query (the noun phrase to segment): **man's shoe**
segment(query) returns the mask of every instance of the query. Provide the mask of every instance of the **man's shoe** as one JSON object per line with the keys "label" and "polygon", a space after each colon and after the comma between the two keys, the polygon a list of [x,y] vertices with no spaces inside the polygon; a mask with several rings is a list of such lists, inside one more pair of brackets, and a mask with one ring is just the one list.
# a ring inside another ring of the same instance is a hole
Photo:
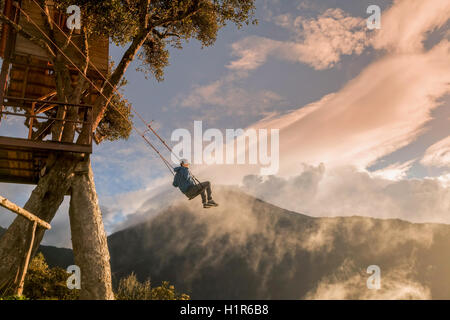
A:
{"label": "man's shoe", "polygon": [[212,207],[206,203],[204,203],[203,206],[203,208],[208,209]]}
{"label": "man's shoe", "polygon": [[213,200],[211,200],[207,202],[207,206],[208,205],[212,207],[218,207],[219,205]]}

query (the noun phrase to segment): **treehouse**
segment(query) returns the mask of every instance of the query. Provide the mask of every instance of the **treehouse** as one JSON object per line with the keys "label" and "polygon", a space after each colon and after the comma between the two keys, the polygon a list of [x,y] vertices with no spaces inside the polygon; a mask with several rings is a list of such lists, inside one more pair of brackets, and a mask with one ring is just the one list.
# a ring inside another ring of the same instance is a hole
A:
{"label": "treehouse", "polygon": [[[80,103],[68,103],[57,100],[55,68],[49,53],[36,43],[36,39],[45,39],[44,33],[51,34],[57,46],[61,46],[68,41],[66,37],[70,34],[71,42],[64,47],[64,62],[70,74],[71,84],[74,88],[81,78],[79,70],[87,61],[80,48],[85,45],[83,36],[75,30],[71,32],[66,25],[67,14],[55,7],[53,1],[47,0],[45,11],[41,1],[29,0],[16,1],[4,0],[2,9],[3,15],[0,42],[0,56],[3,60],[0,77],[0,182],[36,184],[45,165],[51,154],[60,152],[76,154],[89,154],[93,151],[91,133],[87,144],[80,144],[63,142],[52,133],[55,126],[63,127],[69,125],[75,126],[77,136],[86,125],[92,130],[92,122],[93,106],[99,95],[95,87],[102,87],[109,68],[109,38],[90,38],[87,42],[90,63],[86,73],[89,80],[88,88],[83,91]],[[20,32],[4,19],[5,16],[25,32]],[[67,119],[65,114],[75,113],[75,118]],[[24,122],[12,121],[22,118]],[[19,131],[21,136],[12,136]],[[2,131],[2,126],[9,128]]]}

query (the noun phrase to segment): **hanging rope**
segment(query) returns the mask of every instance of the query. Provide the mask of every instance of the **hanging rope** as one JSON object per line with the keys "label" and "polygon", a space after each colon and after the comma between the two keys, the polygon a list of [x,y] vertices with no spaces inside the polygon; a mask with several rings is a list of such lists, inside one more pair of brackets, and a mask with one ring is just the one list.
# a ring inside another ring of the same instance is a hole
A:
{"label": "hanging rope", "polygon": [[[37,24],[18,4],[14,3],[13,4],[34,26],[64,57],[92,86],[101,95],[106,99],[109,103],[130,125],[144,140],[151,149],[156,152],[161,159],[172,174],[175,175],[174,170],[170,163],[159,151],[132,122],[128,118],[128,117],[121,112],[110,100],[111,98],[106,97],[102,91],[102,90],[97,87],[80,69],[64,52]],[[93,66],[97,72],[107,81],[114,91],[115,91],[122,97],[107,79],[103,75],[101,72],[100,73],[94,64]],[[33,0],[38,7],[46,14],[50,21],[52,21],[56,26],[56,24],[42,7]],[[78,47],[69,39],[72,44],[82,53],[88,63],[92,65],[92,64]],[[146,123],[147,127],[151,128],[147,123],[143,120],[142,116],[133,108],[133,112],[137,114],[142,121]],[[64,31],[58,26],[62,33],[68,38]],[[173,154],[171,149],[164,143],[169,149]],[[155,132],[152,127],[151,132]],[[56,57],[56,54],[53,53],[53,56]]]}

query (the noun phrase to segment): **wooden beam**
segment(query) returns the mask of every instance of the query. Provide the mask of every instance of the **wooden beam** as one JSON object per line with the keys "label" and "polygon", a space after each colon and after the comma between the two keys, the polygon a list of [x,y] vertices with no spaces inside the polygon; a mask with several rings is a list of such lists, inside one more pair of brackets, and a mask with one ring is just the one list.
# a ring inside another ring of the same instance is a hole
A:
{"label": "wooden beam", "polygon": [[31,185],[35,185],[37,184],[39,179],[36,177],[28,177],[18,176],[6,175],[0,174],[0,181],[3,183],[11,183],[18,184]]}
{"label": "wooden beam", "polygon": [[7,199],[1,196],[0,197],[0,206],[1,206],[31,221],[36,223],[41,227],[46,228],[44,229],[50,230],[51,228],[50,224],[42,220],[33,214],[22,208],[13,203]]}
{"label": "wooden beam", "polygon": [[0,114],[15,116],[29,118],[41,119],[48,120],[62,121],[65,122],[81,124],[88,124],[90,123],[86,121],[76,120],[66,120],[63,118],[57,118],[45,116],[40,116],[31,114],[26,114],[13,112],[9,112],[3,111],[4,112],[0,112]]}
{"label": "wooden beam", "polygon": [[[20,171],[36,173],[40,171],[33,169],[35,168],[19,168],[9,167],[0,166],[0,170],[9,171]],[[11,161],[9,162],[13,162],[15,161]]]}
{"label": "wooden beam", "polygon": [[58,105],[52,104],[54,105],[47,105],[47,106],[45,105],[39,109],[38,109],[36,113],[39,114],[44,113],[56,107]]}
{"label": "wooden beam", "polygon": [[45,100],[46,100],[54,96],[55,94],[56,96],[56,91],[53,91],[43,96],[38,98],[38,100],[42,101]]}
{"label": "wooden beam", "polygon": [[4,147],[9,148],[7,147],[22,148],[31,151],[30,149],[40,150],[55,151],[71,152],[78,153],[92,153],[92,145],[81,145],[69,143],[65,143],[48,141],[33,141],[25,139],[17,138],[13,138],[0,136],[0,150]]}
{"label": "wooden beam", "polygon": [[33,102],[37,102],[49,104],[56,104],[66,106],[71,106],[87,108],[93,108],[93,106],[92,105],[80,104],[69,103],[57,101],[53,101],[43,100],[38,99],[24,98],[8,96],[4,96],[4,99],[16,101]]}
{"label": "wooden beam", "polygon": [[35,161],[32,159],[20,159],[12,158],[0,157],[0,161],[10,161],[19,162],[28,163],[32,163]]}
{"label": "wooden beam", "polygon": [[35,220],[32,227],[32,232],[31,236],[30,243],[26,258],[25,259],[24,265],[21,273],[20,280],[16,293],[17,296],[22,296],[24,287],[25,279],[27,273],[33,247],[35,238],[37,223]]}

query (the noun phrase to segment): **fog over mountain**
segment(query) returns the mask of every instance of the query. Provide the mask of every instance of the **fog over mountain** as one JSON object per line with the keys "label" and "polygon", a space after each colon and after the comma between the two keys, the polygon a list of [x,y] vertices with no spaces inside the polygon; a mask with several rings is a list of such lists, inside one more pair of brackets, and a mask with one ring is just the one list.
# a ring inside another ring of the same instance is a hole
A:
{"label": "fog over mountain", "polygon": [[[185,201],[171,206],[149,221],[118,232],[108,237],[115,280],[134,271],[142,281],[149,277],[157,283],[163,280],[171,280],[179,290],[190,292],[194,299],[426,299],[450,298],[450,253],[447,246],[450,242],[450,226],[435,224],[415,224],[398,220],[386,220],[358,217],[332,218],[314,218],[282,209],[247,195],[234,188],[219,189],[217,200],[222,204],[218,209],[203,210],[198,203]],[[381,269],[381,291],[368,290],[366,283],[370,275],[365,272],[370,265],[378,265]]]}
{"label": "fog over mountain", "polygon": [[[217,188],[216,199],[221,204],[220,208],[204,210],[197,199],[191,202],[183,200],[162,210],[156,217],[152,208],[151,219],[113,234],[108,238],[114,282],[134,271],[140,280],[150,279],[156,285],[167,279],[181,292],[189,293],[193,299],[450,299],[450,254],[448,247],[450,240],[450,226],[442,224],[415,224],[400,220],[359,217],[315,218],[283,209],[257,199],[234,188]],[[367,280],[370,276],[366,270],[372,264],[381,268],[381,290],[371,290],[367,289]],[[57,250],[44,253],[51,259],[59,255]],[[71,264],[66,255],[66,261],[60,262],[64,268]]]}

